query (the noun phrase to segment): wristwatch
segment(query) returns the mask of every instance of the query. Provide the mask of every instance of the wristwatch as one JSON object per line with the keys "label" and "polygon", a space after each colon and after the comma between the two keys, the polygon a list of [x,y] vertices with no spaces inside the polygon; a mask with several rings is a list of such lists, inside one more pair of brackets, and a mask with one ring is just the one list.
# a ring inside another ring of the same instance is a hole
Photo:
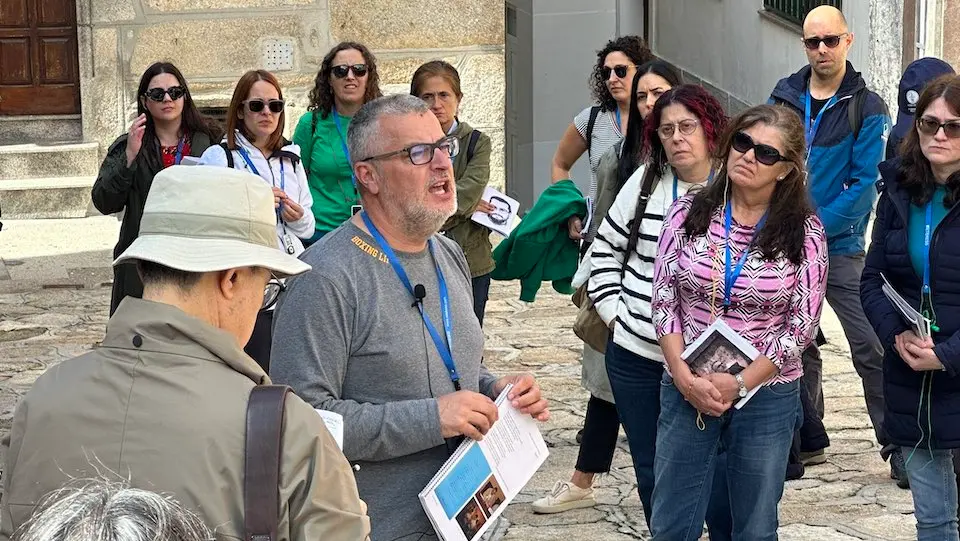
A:
{"label": "wristwatch", "polygon": [[746,397],[748,391],[743,378],[739,373],[734,376],[739,386],[738,395],[741,399],[742,398]]}

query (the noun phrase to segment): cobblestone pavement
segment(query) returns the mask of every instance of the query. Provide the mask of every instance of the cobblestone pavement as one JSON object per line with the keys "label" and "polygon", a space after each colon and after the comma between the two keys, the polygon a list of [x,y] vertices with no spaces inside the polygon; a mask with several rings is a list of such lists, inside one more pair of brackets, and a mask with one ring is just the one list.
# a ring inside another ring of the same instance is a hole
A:
{"label": "cobblestone pavement", "polygon": [[[590,539],[594,541],[649,539],[636,490],[627,444],[622,435],[611,473],[598,479],[598,506],[545,517],[532,514],[529,503],[549,490],[557,479],[568,479],[577,455],[576,433],[582,422],[587,394],[579,385],[581,344],[569,329],[575,312],[567,297],[552,293],[547,283],[534,304],[518,302],[518,283],[494,283],[484,326],[487,337],[486,360],[495,372],[528,371],[535,373],[551,403],[552,419],[542,427],[552,455],[488,537],[498,540]],[[832,439],[826,464],[808,468],[804,479],[788,483],[781,505],[781,540],[903,540],[915,538],[910,491],[899,490],[889,478],[887,466],[880,459],[862,400],[862,390],[835,318],[827,313],[823,322],[830,344],[824,348],[824,390],[827,413],[825,423]],[[45,288],[38,282],[0,279],[0,433],[9,429],[16,401],[46,368],[89,349],[100,339],[106,323],[110,292],[101,282],[109,273],[106,251],[83,260],[81,269],[69,269]],[[7,255],[7,267],[15,274],[16,268]],[[86,284],[84,288],[64,287],[70,284]],[[108,248],[113,239],[102,242]]]}

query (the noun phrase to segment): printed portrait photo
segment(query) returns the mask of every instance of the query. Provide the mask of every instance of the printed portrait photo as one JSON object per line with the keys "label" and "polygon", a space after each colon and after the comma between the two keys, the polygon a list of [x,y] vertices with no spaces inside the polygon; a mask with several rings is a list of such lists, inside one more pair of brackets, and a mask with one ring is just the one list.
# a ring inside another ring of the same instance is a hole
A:
{"label": "printed portrait photo", "polygon": [[494,476],[492,476],[483,484],[476,494],[476,498],[482,506],[488,517],[492,515],[506,499],[505,494]]}
{"label": "printed portrait photo", "polygon": [[471,498],[457,516],[457,521],[467,540],[471,540],[483,526],[487,519],[482,510],[480,505],[475,498]]}

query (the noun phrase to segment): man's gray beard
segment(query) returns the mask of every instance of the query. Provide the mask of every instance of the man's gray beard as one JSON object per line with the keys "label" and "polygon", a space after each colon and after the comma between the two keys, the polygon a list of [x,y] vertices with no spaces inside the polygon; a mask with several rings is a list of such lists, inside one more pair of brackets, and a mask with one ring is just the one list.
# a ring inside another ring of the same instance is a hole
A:
{"label": "man's gray beard", "polygon": [[443,225],[456,212],[432,211],[422,207],[407,213],[407,209],[400,209],[401,226],[407,236],[414,238],[421,238],[426,239],[439,232]]}

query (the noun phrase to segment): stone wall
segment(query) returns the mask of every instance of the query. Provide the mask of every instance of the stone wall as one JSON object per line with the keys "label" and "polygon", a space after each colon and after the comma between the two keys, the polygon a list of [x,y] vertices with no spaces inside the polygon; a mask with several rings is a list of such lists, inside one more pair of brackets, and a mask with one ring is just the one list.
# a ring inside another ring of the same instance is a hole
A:
{"label": "stone wall", "polygon": [[942,27],[943,51],[943,59],[952,65],[955,69],[960,70],[960,0],[946,0],[943,13]]}
{"label": "stone wall", "polygon": [[265,67],[265,48],[278,40],[293,44],[292,69],[273,70],[281,82],[288,107],[286,132],[291,134],[307,105],[307,97],[324,54],[340,40],[355,40],[367,44],[377,56],[384,93],[407,92],[413,71],[423,62],[442,57],[460,70],[464,94],[460,117],[491,136],[493,144],[491,183],[503,187],[504,49],[504,13],[502,0],[449,0],[441,10],[406,0],[78,0],[83,129],[85,140],[99,142],[103,153],[112,140],[127,129],[136,108],[135,91],[141,72],[155,60],[174,62],[184,72],[198,105],[226,107],[236,81],[246,70]]}

